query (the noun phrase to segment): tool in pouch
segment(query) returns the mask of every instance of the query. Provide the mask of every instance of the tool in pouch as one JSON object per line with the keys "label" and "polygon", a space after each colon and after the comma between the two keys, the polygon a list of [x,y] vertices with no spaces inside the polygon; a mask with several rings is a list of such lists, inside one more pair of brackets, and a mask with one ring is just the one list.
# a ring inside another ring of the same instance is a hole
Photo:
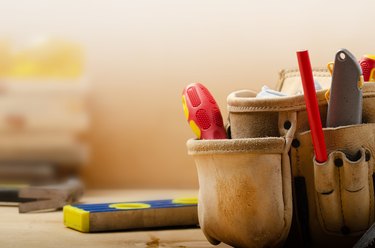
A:
{"label": "tool in pouch", "polygon": [[222,116],[219,108],[217,103],[212,95],[206,87],[199,83],[194,83],[189,85],[183,90],[182,99],[183,108],[185,116],[189,124],[193,131],[196,135],[198,139],[227,139],[226,131],[224,127]]}
{"label": "tool in pouch", "polygon": [[322,128],[319,110],[315,89],[313,75],[310,62],[309,55],[307,49],[302,51],[298,51],[297,54],[298,61],[300,73],[304,91],[304,96],[308,118],[315,154],[317,161],[322,162],[326,162],[327,158],[326,146],[323,133]]}
{"label": "tool in pouch", "polygon": [[373,224],[360,239],[353,247],[354,248],[374,248],[375,246],[375,224]]}
{"label": "tool in pouch", "polygon": [[332,82],[329,94],[329,100],[326,127],[335,127],[356,124],[360,124],[362,121],[362,94],[363,78],[361,69],[355,57],[346,49],[341,49],[336,53],[334,66],[332,76]]}

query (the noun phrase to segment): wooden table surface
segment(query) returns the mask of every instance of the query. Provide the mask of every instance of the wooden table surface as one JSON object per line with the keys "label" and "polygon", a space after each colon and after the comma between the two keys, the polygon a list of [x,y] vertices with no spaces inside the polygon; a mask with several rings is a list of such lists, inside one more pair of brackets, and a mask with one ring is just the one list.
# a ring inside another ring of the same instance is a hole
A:
{"label": "wooden table surface", "polygon": [[[62,211],[55,212],[20,214],[18,212],[18,208],[14,206],[0,206],[0,248],[16,247],[30,248],[37,247],[56,247],[60,248],[77,247],[88,247],[92,248],[101,247],[182,247],[214,247],[208,242],[199,228],[137,231],[97,233],[83,233],[67,228],[63,224],[63,216]],[[113,202],[164,199],[179,197],[197,196],[197,191],[187,190],[118,190],[114,191],[88,191],[81,202],[88,203]],[[221,244],[215,247],[230,247],[224,244]]]}

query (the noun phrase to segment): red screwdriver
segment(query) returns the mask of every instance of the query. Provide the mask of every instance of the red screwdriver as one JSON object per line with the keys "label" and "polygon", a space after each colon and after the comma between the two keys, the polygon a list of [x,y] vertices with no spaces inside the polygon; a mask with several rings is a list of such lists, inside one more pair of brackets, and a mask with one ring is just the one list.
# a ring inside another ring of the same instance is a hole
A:
{"label": "red screwdriver", "polygon": [[227,137],[223,122],[222,116],[218,106],[215,100],[211,94],[206,87],[199,83],[194,83],[187,86],[183,91],[182,98],[182,102],[185,116],[189,124],[193,131],[196,135],[198,139],[226,139]]}

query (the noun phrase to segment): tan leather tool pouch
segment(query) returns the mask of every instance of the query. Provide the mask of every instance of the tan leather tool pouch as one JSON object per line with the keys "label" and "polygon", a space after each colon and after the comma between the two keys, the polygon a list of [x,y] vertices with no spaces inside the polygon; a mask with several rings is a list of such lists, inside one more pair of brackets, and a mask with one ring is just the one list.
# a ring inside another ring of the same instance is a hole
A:
{"label": "tan leather tool pouch", "polygon": [[[374,221],[374,185],[373,180],[375,148],[375,83],[365,83],[363,87],[363,124],[333,128],[323,128],[329,159],[323,163],[317,163],[314,159],[314,153],[304,98],[300,91],[300,80],[298,70],[289,70],[280,72],[280,81],[277,89],[291,95],[286,97],[274,98],[256,98],[256,93],[249,90],[242,90],[231,93],[227,98],[231,139],[223,140],[189,140],[187,144],[189,154],[193,156],[197,167],[200,188],[198,209],[200,226],[208,239],[212,244],[223,242],[236,247],[275,247],[285,245],[289,247],[351,247]],[[327,109],[326,90],[318,90],[317,97],[322,122],[325,127]],[[327,70],[319,68],[314,70],[314,76],[325,89],[330,82],[330,76]]]}
{"label": "tan leather tool pouch", "polygon": [[[365,83],[363,90],[363,124],[344,126],[333,128],[323,128],[328,156],[328,161],[319,164],[315,159],[310,130],[306,124],[306,109],[297,110],[297,128],[290,152],[291,163],[294,181],[293,185],[294,193],[294,217],[294,222],[303,238],[304,247],[352,247],[361,236],[371,225],[374,221],[374,186],[373,182],[375,142],[375,83]],[[327,101],[324,100],[323,91],[319,91],[317,94],[323,127],[326,121]],[[294,80],[298,80],[297,75]]]}

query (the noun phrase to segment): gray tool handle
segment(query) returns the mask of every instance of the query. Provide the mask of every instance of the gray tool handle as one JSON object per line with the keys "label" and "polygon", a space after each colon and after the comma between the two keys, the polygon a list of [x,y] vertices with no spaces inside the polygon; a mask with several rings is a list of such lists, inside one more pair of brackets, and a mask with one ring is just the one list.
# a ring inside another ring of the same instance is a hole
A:
{"label": "gray tool handle", "polygon": [[375,247],[375,224],[373,224],[360,239],[353,247],[354,248],[371,248]]}
{"label": "gray tool handle", "polygon": [[362,74],[361,68],[355,57],[346,49],[342,49],[337,52],[335,57],[329,101],[326,127],[336,127],[362,123],[362,91],[359,84]]}

